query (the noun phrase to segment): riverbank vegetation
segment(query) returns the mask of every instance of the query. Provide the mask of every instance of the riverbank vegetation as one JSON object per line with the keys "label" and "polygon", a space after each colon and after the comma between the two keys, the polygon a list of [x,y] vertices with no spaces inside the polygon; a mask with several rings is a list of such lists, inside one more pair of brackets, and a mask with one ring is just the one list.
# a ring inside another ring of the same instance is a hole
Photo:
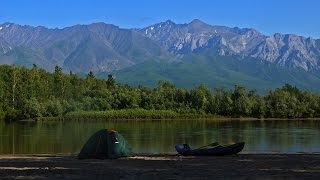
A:
{"label": "riverbank vegetation", "polygon": [[41,117],[50,117],[115,118],[147,118],[153,119],[170,118],[206,116],[274,118],[305,118],[320,117],[320,95],[309,91],[302,91],[294,87],[287,84],[280,88],[271,91],[267,94],[263,96],[258,94],[255,90],[248,91],[245,87],[236,85],[232,90],[228,89],[218,88],[211,90],[205,85],[201,85],[192,89],[177,88],[174,84],[166,81],[160,81],[157,87],[153,88],[149,88],[141,86],[135,87],[124,84],[119,84],[113,76],[109,75],[104,79],[98,79],[92,72],[88,73],[86,77],[82,78],[70,72],[70,74],[64,74],[61,68],[57,66],[54,72],[50,73],[38,68],[35,64],[32,69],[3,65],[0,68],[0,119],[11,120],[27,119]]}

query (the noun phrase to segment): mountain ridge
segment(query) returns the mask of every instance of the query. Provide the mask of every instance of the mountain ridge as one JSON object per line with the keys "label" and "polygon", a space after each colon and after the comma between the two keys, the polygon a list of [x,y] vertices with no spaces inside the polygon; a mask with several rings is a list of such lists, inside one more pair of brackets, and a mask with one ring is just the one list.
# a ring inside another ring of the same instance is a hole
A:
{"label": "mountain ridge", "polygon": [[[267,36],[252,28],[244,28],[210,25],[198,19],[192,21],[184,24],[177,24],[173,21],[169,20],[138,29],[125,29],[115,25],[101,22],[93,23],[86,25],[78,24],[73,26],[61,28],[49,28],[42,26],[19,25],[14,23],[8,23],[0,24],[0,55],[4,55],[15,47],[24,46],[37,51],[42,48],[41,53],[48,62],[51,62],[50,67],[57,65],[61,66],[70,65],[70,59],[69,55],[76,54],[76,49],[86,37],[89,33],[97,42],[101,39],[106,46],[113,50],[115,54],[110,56],[102,55],[98,62],[107,61],[101,64],[95,64],[94,68],[90,69],[84,68],[85,71],[111,71],[124,68],[138,63],[143,57],[136,57],[137,53],[134,55],[124,55],[130,57],[121,57],[131,47],[124,47],[133,42],[123,42],[124,39],[132,39],[129,34],[136,37],[139,34],[152,40],[148,45],[153,44],[154,48],[146,47],[138,47],[144,56],[159,56],[159,53],[153,54],[155,51],[151,52],[148,50],[157,49],[159,50],[166,49],[162,52],[164,59],[172,58],[168,53],[177,57],[181,58],[187,54],[200,51],[214,47],[220,49],[220,55],[239,55],[257,58],[274,63],[281,66],[296,67],[302,68],[307,71],[320,70],[320,40],[308,37],[299,36],[294,34],[285,34],[277,33]],[[57,48],[56,45],[66,41],[68,51]],[[82,68],[67,67],[68,69],[78,71]],[[118,44],[113,43],[116,38],[120,38]],[[121,65],[120,61],[126,61],[125,65]],[[95,54],[92,59],[99,57]],[[140,46],[144,43],[136,43]],[[104,68],[96,68],[101,65]],[[107,64],[114,64],[118,64],[114,66]],[[142,39],[142,36],[135,39]],[[115,60],[110,57],[117,57]],[[147,42],[149,40],[145,39],[143,41]],[[160,47],[156,47],[156,42]],[[54,50],[60,52],[52,52]],[[167,55],[165,51],[168,51]]]}
{"label": "mountain ridge", "polygon": [[[42,68],[53,71],[55,66],[60,66],[66,72],[70,71],[81,74],[86,74],[91,71],[97,74],[115,73],[123,83],[146,84],[153,84],[162,78],[172,81],[181,86],[194,86],[202,82],[208,83],[212,87],[223,85],[229,87],[233,84],[243,84],[249,87],[267,88],[280,86],[284,83],[292,83],[303,89],[311,89],[320,88],[320,39],[309,38],[292,34],[285,34],[277,33],[270,35],[265,35],[252,28],[242,28],[211,25],[196,19],[188,23],[178,24],[170,20],[151,25],[144,28],[137,28],[127,29],[111,24],[101,23],[93,23],[86,25],[77,25],[61,28],[48,28],[41,26],[36,27],[11,23],[0,24],[0,64],[13,64],[31,67],[35,64]],[[258,68],[262,73],[254,71]],[[132,71],[141,71],[136,73]],[[302,81],[304,76],[306,80]]]}
{"label": "mountain ridge", "polygon": [[[193,20],[192,22],[185,24],[176,24],[171,21],[167,21],[146,27],[138,30],[141,34],[154,40],[161,44],[170,52],[180,57],[198,50],[211,48],[214,47],[220,48],[220,55],[230,54],[233,55],[239,55],[257,58],[275,63],[281,66],[297,67],[302,68],[308,71],[318,70],[320,67],[320,52],[319,39],[308,38],[292,34],[284,34],[276,33],[269,36],[265,35],[254,29],[250,28],[231,28],[223,26],[216,26],[207,24],[199,20]],[[195,33],[194,29],[198,29]]]}
{"label": "mountain ridge", "polygon": [[[151,61],[136,65],[120,70],[112,72],[119,82],[131,85],[140,85],[142,84],[149,87],[156,87],[159,80],[166,80],[172,82],[178,87],[183,88],[192,88],[204,84],[212,88],[223,88],[232,89],[236,85],[246,86],[249,89],[256,89],[259,93],[266,94],[271,90],[284,85],[285,84],[290,84],[299,88],[316,92],[320,92],[320,73],[308,72],[300,68],[289,68],[281,66],[265,61],[258,61],[254,58],[245,58],[230,56],[219,56],[218,51],[213,49],[210,49],[200,55],[196,54],[191,54],[184,58],[184,61],[180,62],[175,62],[174,65],[167,63],[151,62]],[[107,77],[107,73],[103,73],[98,76],[102,78]]]}
{"label": "mountain ridge", "polygon": [[[12,46],[12,49],[22,47],[29,49],[48,61],[49,63],[45,69],[52,69],[57,65],[72,71],[79,72],[81,70],[85,72],[92,71],[96,72],[103,71],[109,71],[119,69],[138,63],[147,59],[166,57],[165,51],[153,41],[148,38],[146,38],[131,30],[123,29],[113,25],[102,23],[93,23],[89,25],[77,25],[60,29],[50,29],[42,27],[22,26],[10,23],[5,24],[1,24],[0,38]],[[80,58],[85,59],[82,64],[75,63],[70,65],[70,62],[77,62],[71,58]],[[83,55],[81,51],[87,41],[92,45],[85,50]],[[8,54],[7,50],[5,53],[2,53],[2,58]],[[105,50],[110,49],[107,51],[98,51],[95,49],[101,49]],[[94,47],[97,43],[98,47]],[[15,59],[15,61],[19,61],[19,59]]]}

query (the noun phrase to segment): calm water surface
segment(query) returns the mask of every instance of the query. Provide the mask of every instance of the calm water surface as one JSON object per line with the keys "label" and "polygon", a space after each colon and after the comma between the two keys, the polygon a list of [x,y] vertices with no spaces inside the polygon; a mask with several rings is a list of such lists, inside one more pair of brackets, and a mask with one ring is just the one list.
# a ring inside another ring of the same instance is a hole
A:
{"label": "calm water surface", "polygon": [[169,120],[167,121],[98,121],[86,122],[82,121],[62,122],[20,122],[7,124],[5,123],[0,123],[0,154],[59,153],[78,153],[88,138],[95,132],[104,128],[111,128],[116,130],[126,138],[136,153],[175,153],[174,145],[178,144],[187,143],[194,147],[201,146],[214,142],[219,142],[225,144],[242,141],[247,143],[242,153],[266,153],[271,152],[294,153],[306,152],[311,153],[320,152],[320,121],[278,120],[280,121],[229,121],[191,120]]}

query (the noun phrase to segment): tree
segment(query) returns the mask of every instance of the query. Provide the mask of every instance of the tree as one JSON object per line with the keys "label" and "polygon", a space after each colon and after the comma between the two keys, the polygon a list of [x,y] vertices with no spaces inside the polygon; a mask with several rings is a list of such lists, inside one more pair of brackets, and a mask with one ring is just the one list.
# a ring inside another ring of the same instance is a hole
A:
{"label": "tree", "polygon": [[268,97],[267,95],[266,100],[267,110],[268,108],[267,114],[269,117],[288,118],[292,118],[301,117],[301,112],[299,109],[300,103],[297,97],[296,96],[285,89],[277,89],[273,92],[269,92]]}
{"label": "tree", "polygon": [[245,89],[245,87],[239,86],[236,85],[234,91],[232,95],[233,107],[233,114],[238,117],[243,116],[247,116],[251,114],[251,109],[252,105]]}
{"label": "tree", "polygon": [[251,112],[251,116],[255,117],[260,118],[264,117],[266,112],[266,106],[264,98],[259,95],[256,90],[250,90],[248,94],[248,99],[249,97],[252,107]]}
{"label": "tree", "polygon": [[223,91],[223,93],[221,95],[221,101],[219,109],[219,114],[225,116],[232,116],[234,115],[233,110],[234,110],[232,97],[232,93],[229,91]]}
{"label": "tree", "polygon": [[176,89],[175,85],[168,81],[159,81],[158,84],[159,97],[161,98],[163,102],[166,109],[173,109],[175,105],[174,98],[175,100]]}
{"label": "tree", "polygon": [[189,90],[178,88],[172,83],[167,81],[160,81],[157,88],[149,88],[141,86],[136,87],[127,85],[118,84],[113,76],[109,73],[107,81],[95,77],[93,72],[89,72],[86,78],[82,78],[72,73],[68,74],[64,74],[59,66],[55,66],[54,74],[38,68],[35,64],[31,69],[16,66],[0,65],[0,118],[9,120],[13,120],[25,118],[33,118],[42,116],[46,117],[50,116],[57,117],[76,110],[94,111],[100,111],[117,109],[140,108],[151,110],[171,110],[182,114],[187,113],[193,113],[214,114],[231,117],[232,116],[240,117],[240,116],[286,118],[309,117],[320,117],[320,96],[319,94],[306,91],[302,91],[297,88],[287,84],[282,87],[269,92],[266,96],[261,96],[255,90],[247,92],[245,87],[237,86],[232,90],[219,88],[212,92],[205,84]]}
{"label": "tree", "polygon": [[94,80],[95,78],[95,76],[93,72],[91,71],[90,71],[87,76],[86,79],[89,80]]}
{"label": "tree", "polygon": [[53,77],[54,75],[54,84],[53,91],[54,89],[53,94],[54,94],[56,98],[64,98],[65,88],[65,81],[64,76],[62,72],[62,68],[58,66],[55,66],[55,71]]}
{"label": "tree", "polygon": [[114,88],[116,85],[116,81],[112,75],[113,74],[108,74],[108,77],[106,83],[108,88]]}
{"label": "tree", "polygon": [[42,116],[42,111],[41,106],[37,100],[34,97],[29,100],[25,100],[24,106],[23,109],[22,108],[24,118],[30,119],[29,118],[43,117]]}
{"label": "tree", "polygon": [[196,88],[191,90],[190,94],[190,98],[191,106],[192,107],[200,111],[207,112],[208,112],[210,107],[209,106],[209,102],[213,99],[212,94],[206,85],[200,85],[200,86]]}
{"label": "tree", "polygon": [[13,104],[12,109],[15,109],[15,94],[17,82],[17,75],[15,66],[13,66],[12,73],[12,106]]}

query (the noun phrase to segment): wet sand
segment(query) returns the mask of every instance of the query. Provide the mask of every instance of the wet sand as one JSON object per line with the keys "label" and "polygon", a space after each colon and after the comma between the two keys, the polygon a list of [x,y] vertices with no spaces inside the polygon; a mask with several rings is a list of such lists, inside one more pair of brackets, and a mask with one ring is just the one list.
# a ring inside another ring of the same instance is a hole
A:
{"label": "wet sand", "polygon": [[174,155],[138,156],[113,160],[78,160],[75,156],[69,155],[0,155],[0,179],[96,179],[190,179],[320,179],[320,154],[240,154],[236,155],[219,157],[186,157]]}

